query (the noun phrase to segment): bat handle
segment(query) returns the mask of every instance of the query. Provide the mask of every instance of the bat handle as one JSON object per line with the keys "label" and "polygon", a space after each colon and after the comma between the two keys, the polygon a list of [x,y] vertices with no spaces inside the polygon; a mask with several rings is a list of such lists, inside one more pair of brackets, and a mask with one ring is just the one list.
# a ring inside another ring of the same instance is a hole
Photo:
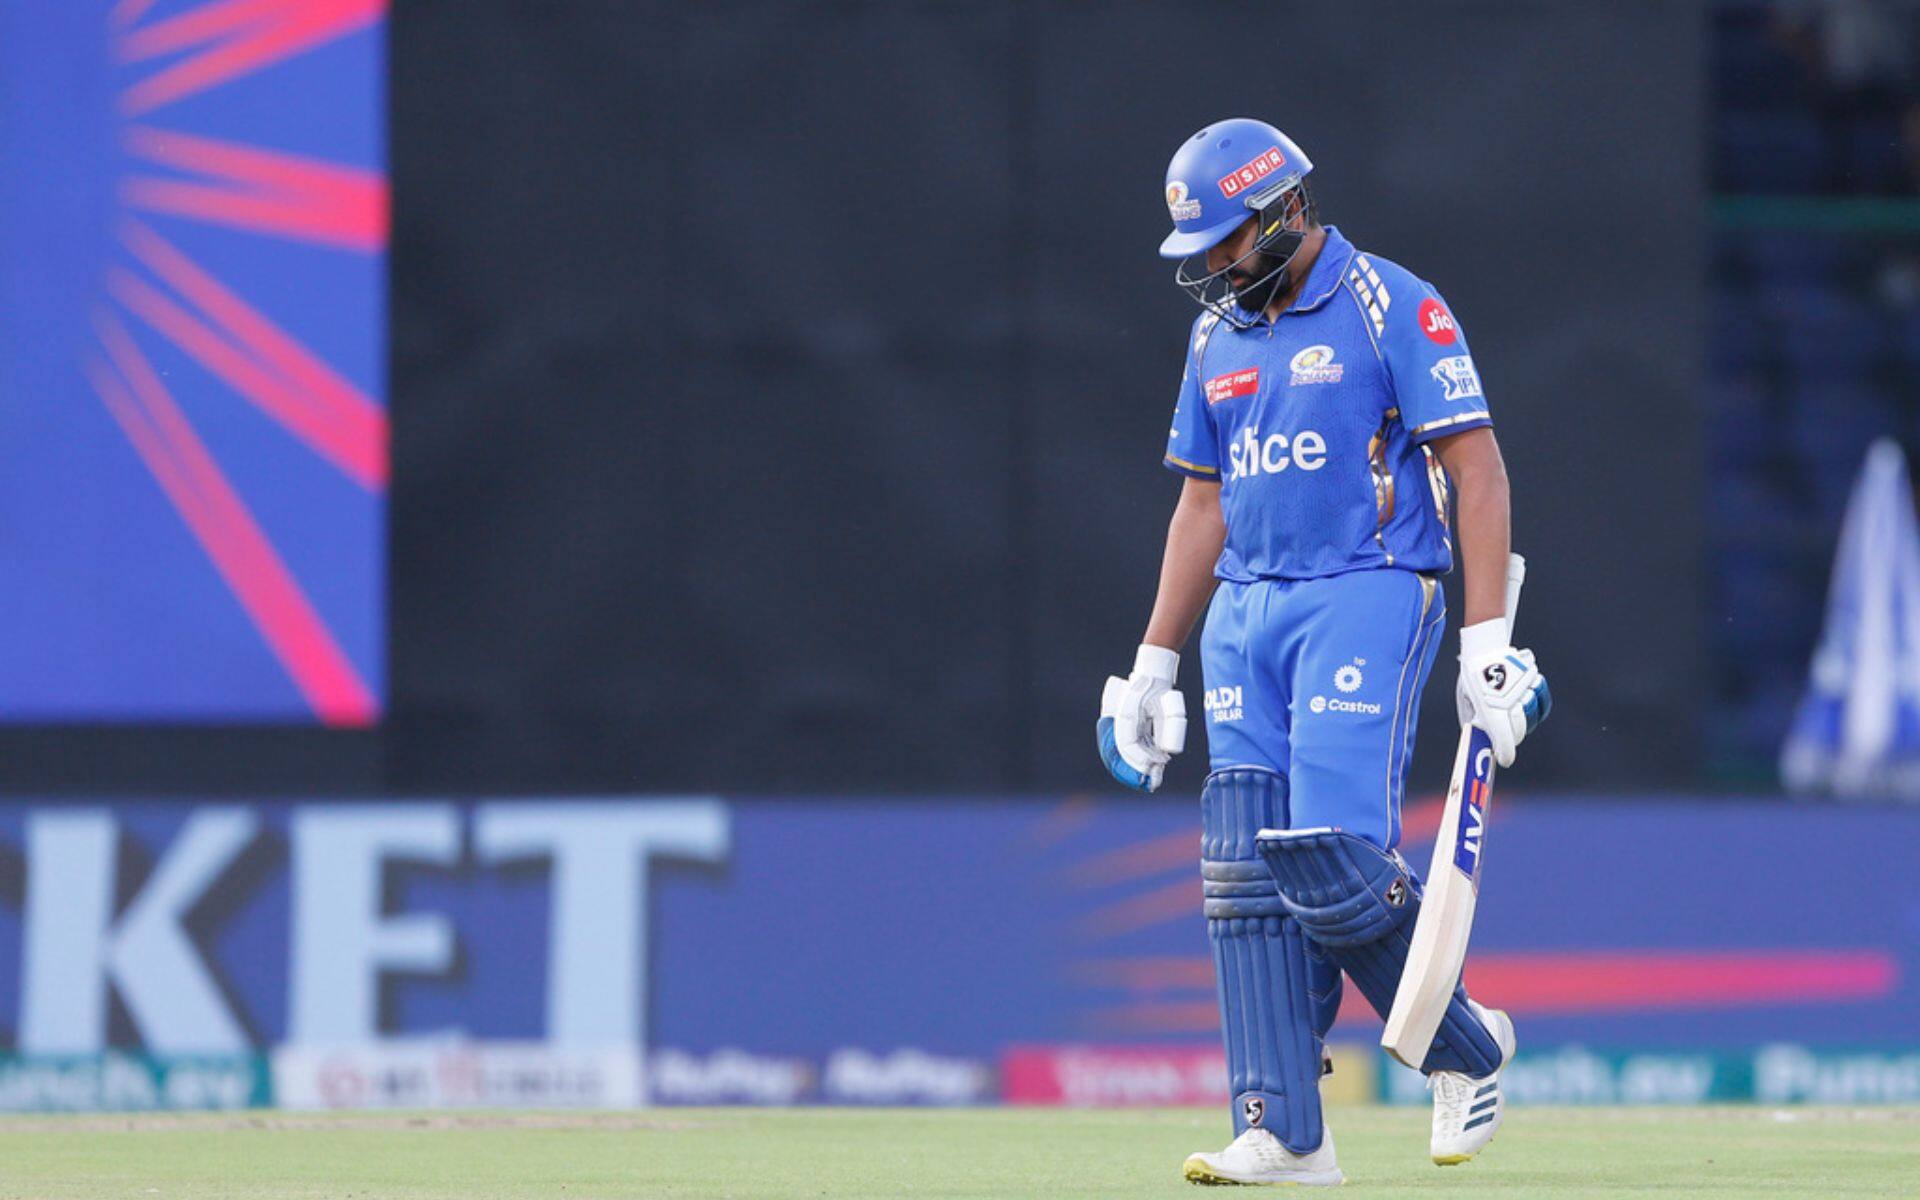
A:
{"label": "bat handle", "polygon": [[1519,553],[1509,553],[1505,598],[1505,615],[1507,623],[1509,645],[1513,644],[1513,631],[1517,616],[1518,603],[1526,574],[1526,560]]}

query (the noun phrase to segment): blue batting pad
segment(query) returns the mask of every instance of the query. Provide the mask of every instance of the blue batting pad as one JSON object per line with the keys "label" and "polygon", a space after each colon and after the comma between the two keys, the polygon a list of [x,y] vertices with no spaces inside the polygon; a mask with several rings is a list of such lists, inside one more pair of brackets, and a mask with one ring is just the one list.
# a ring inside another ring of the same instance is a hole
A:
{"label": "blue batting pad", "polygon": [[[1389,1014],[1406,960],[1422,894],[1416,878],[1403,860],[1354,835],[1335,829],[1285,831],[1271,825],[1269,835],[1258,839],[1258,850],[1269,869],[1285,905],[1308,936],[1325,949],[1384,1019]],[[1460,1071],[1477,1078],[1498,1069],[1502,1054],[1494,1036],[1469,1009],[1464,986],[1457,986],[1422,1070]]]}
{"label": "blue batting pad", "polygon": [[1340,978],[1337,966],[1312,951],[1297,922],[1288,913],[1271,874],[1257,856],[1255,836],[1260,829],[1284,821],[1287,797],[1286,778],[1264,769],[1238,768],[1212,774],[1203,788],[1203,887],[1228,1061],[1236,1137],[1252,1125],[1265,1128],[1296,1153],[1309,1153],[1320,1145],[1324,1131],[1319,1089],[1324,1036],[1338,1007]]}

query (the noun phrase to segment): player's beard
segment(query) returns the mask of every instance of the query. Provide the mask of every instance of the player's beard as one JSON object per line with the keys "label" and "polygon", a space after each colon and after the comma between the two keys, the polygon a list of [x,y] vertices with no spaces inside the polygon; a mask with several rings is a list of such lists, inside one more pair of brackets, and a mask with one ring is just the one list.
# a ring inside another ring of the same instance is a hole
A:
{"label": "player's beard", "polygon": [[1272,303],[1287,287],[1290,272],[1282,267],[1282,261],[1261,251],[1255,254],[1243,269],[1236,267],[1229,271],[1229,281],[1234,287],[1234,304],[1252,314],[1263,314]]}

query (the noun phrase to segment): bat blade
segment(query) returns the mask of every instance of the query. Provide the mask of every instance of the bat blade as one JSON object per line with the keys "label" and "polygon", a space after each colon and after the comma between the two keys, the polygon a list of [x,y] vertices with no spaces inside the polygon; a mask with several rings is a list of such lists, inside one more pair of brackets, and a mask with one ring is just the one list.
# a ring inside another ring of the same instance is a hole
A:
{"label": "bat blade", "polygon": [[1404,1064],[1418,1068],[1424,1061],[1462,973],[1477,902],[1480,866],[1495,771],[1490,740],[1477,726],[1462,731],[1434,855],[1405,966],[1381,1040],[1382,1047]]}
{"label": "bat blade", "polygon": [[[1381,1038],[1381,1046],[1398,1061],[1417,1069],[1423,1064],[1463,971],[1475,913],[1495,772],[1490,736],[1471,724],[1461,732],[1447,796],[1406,961]],[[1509,641],[1526,570],[1525,559],[1512,553],[1507,569],[1506,608]]]}

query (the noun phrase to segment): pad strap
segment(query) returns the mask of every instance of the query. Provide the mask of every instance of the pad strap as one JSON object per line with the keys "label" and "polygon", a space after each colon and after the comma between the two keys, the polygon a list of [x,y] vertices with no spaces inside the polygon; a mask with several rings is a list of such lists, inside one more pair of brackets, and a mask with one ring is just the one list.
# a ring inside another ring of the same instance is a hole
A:
{"label": "pad strap", "polygon": [[[1421,899],[1417,878],[1398,854],[1383,851],[1364,839],[1337,829],[1290,831],[1272,827],[1259,840],[1260,852],[1270,870],[1285,905],[1308,937],[1321,946],[1356,985],[1383,1019],[1389,1014],[1406,960]],[[1460,1071],[1475,1077],[1487,1076],[1501,1065],[1501,1050],[1495,1038],[1469,1006],[1464,986],[1457,986],[1422,1070]]]}

